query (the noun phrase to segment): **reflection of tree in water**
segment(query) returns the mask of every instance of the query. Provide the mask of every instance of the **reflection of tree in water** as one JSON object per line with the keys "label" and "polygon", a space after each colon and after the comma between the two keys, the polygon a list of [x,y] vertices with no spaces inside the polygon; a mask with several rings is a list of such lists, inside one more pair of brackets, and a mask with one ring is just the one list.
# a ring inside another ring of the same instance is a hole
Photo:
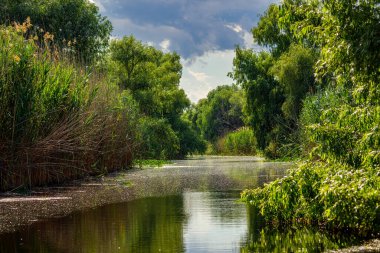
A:
{"label": "reflection of tree in water", "polygon": [[[89,253],[96,252],[173,252],[184,252],[183,235],[183,223],[185,219],[185,214],[183,208],[183,196],[169,196],[160,198],[149,198],[132,201],[127,203],[111,205],[85,212],[76,214],[59,220],[54,220],[33,225],[30,229],[24,230],[14,234],[4,235],[0,237],[0,252],[36,252],[40,253],[77,252]],[[19,238],[23,238],[21,242]]]}
{"label": "reflection of tree in water", "polygon": [[239,198],[240,191],[231,191],[227,192],[209,192],[199,193],[199,197],[192,202],[198,201],[200,206],[201,204],[205,210],[206,209],[209,211],[212,218],[212,222],[216,224],[233,224],[238,225],[241,220],[245,218],[245,214],[244,209],[241,208],[241,205],[244,206],[244,203],[238,203],[237,201]]}
{"label": "reflection of tree in water", "polygon": [[305,227],[280,229],[265,225],[263,218],[255,207],[251,206],[247,206],[247,213],[248,235],[242,242],[240,252],[244,253],[253,252],[323,252],[328,249],[336,249],[354,244],[358,242],[355,238],[356,237],[343,234],[333,234],[327,233],[312,227],[307,228]]}
{"label": "reflection of tree in water", "polygon": [[183,223],[186,218],[183,208],[184,205],[182,196],[166,196],[166,197],[142,199],[134,201],[135,207],[131,209],[127,225],[127,230],[132,231],[126,239],[130,242],[125,249],[129,249],[125,252],[184,252],[183,239]]}

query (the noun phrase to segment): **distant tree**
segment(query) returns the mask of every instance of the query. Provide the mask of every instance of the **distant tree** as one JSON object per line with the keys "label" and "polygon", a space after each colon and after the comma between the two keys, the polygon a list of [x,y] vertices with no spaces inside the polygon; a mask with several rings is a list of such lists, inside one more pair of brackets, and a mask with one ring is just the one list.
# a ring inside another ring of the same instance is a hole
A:
{"label": "distant tree", "polygon": [[242,109],[244,104],[242,90],[240,90],[235,86],[231,86],[223,85],[225,86],[220,86],[209,92],[206,99],[200,100],[196,106],[186,113],[188,117],[197,130],[205,139],[213,142],[227,133],[231,131],[235,130],[244,125]]}

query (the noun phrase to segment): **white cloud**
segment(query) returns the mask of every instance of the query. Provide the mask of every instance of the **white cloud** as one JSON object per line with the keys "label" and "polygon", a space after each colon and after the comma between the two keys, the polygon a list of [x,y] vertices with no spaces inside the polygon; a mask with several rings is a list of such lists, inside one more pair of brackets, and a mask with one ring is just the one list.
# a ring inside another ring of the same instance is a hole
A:
{"label": "white cloud", "polygon": [[228,24],[224,26],[235,32],[239,34],[238,35],[242,40],[244,44],[243,46],[246,48],[252,48],[254,45],[254,41],[251,33],[248,31],[244,29],[238,24]]}
{"label": "white cloud", "polygon": [[197,81],[202,82],[206,82],[207,78],[209,78],[209,76],[205,73],[201,72],[197,72],[193,71],[189,68],[188,71],[192,77],[193,76]]}
{"label": "white cloud", "polygon": [[232,64],[235,44],[247,48],[254,48],[254,50],[260,50],[253,40],[250,30],[257,22],[260,16],[271,3],[277,3],[281,0],[236,0],[232,1],[220,0],[204,0],[200,1],[186,0],[90,0],[98,6],[102,14],[110,19],[114,28],[112,35],[119,38],[133,34],[138,40],[161,49],[166,52],[170,50],[178,53],[184,58],[181,62],[183,66],[183,76],[180,84],[193,102],[205,97],[209,91],[219,85],[230,84],[234,82],[225,75],[232,70]]}
{"label": "white cloud", "polygon": [[201,56],[195,57],[191,59],[182,60],[183,70],[183,74],[180,85],[185,91],[192,102],[197,102],[198,100],[207,97],[208,92],[220,85],[232,84],[232,80],[227,75],[227,73],[232,71],[232,64],[235,53],[234,50],[225,50],[223,51],[215,51],[209,52]]}
{"label": "white cloud", "polygon": [[253,36],[250,32],[246,31],[243,31],[243,33],[241,35],[242,38],[244,43],[244,47],[247,48],[251,48],[255,46],[255,45],[254,41]]}
{"label": "white cloud", "polygon": [[229,24],[225,25],[226,27],[236,32],[237,33],[239,33],[243,31],[242,27],[240,25],[236,24]]}
{"label": "white cloud", "polygon": [[169,48],[171,44],[170,40],[168,39],[164,39],[166,40],[161,41],[159,45],[160,45],[161,49],[165,52],[169,52]]}

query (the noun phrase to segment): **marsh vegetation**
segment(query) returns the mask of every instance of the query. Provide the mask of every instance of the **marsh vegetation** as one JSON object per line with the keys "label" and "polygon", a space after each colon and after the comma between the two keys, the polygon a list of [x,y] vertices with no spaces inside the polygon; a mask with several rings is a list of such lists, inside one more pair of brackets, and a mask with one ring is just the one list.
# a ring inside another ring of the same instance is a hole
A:
{"label": "marsh vegetation", "polygon": [[[246,189],[240,197],[261,214],[266,225],[316,225],[332,231],[342,230],[361,235],[377,235],[380,231],[380,35],[380,7],[378,1],[372,0],[317,1],[313,0],[284,0],[280,3],[270,5],[252,31],[253,38],[264,49],[260,52],[237,46],[230,76],[234,83],[217,87],[197,103],[193,105],[179,85],[182,72],[181,58],[176,52],[164,52],[131,36],[111,40],[112,23],[100,14],[96,5],[86,0],[4,0],[0,7],[0,191],[29,191],[32,187],[54,184],[91,175],[104,175],[112,171],[130,168],[134,164],[161,164],[160,160],[169,160],[195,154],[238,155],[260,155],[270,159],[286,159],[299,161],[285,177],[255,189]],[[246,250],[257,246],[254,241]]]}

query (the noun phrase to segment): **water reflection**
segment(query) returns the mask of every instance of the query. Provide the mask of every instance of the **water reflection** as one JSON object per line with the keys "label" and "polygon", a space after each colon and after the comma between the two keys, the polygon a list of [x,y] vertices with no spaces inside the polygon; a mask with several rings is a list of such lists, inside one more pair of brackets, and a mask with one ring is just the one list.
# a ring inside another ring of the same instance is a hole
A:
{"label": "water reflection", "polygon": [[345,234],[333,234],[321,231],[316,228],[311,227],[297,228],[276,229],[272,227],[265,226],[262,218],[254,207],[247,207],[247,217],[248,231],[246,239],[242,244],[241,251],[242,253],[253,252],[313,252],[323,252],[327,250],[337,249],[355,244],[361,241],[353,235]]}
{"label": "water reflection", "polygon": [[168,196],[158,198],[147,198],[120,204],[115,204],[84,212],[74,214],[65,218],[39,223],[14,234],[6,234],[0,237],[0,252],[31,252],[46,253],[65,252],[69,253],[76,252],[90,253],[94,252],[184,252],[183,241],[183,224],[187,221],[183,208],[183,196]]}
{"label": "water reflection", "polygon": [[354,241],[353,238],[347,238],[340,236],[332,236],[317,230],[309,229],[299,229],[275,230],[263,226],[262,220],[255,209],[236,202],[239,192],[186,192],[180,195],[160,197],[149,197],[125,203],[115,204],[74,214],[68,217],[38,223],[13,234],[7,234],[0,236],[0,252],[4,253],[11,252],[64,253],[79,252],[87,253],[98,252],[106,253],[117,252],[321,252],[326,249],[335,249]]}

